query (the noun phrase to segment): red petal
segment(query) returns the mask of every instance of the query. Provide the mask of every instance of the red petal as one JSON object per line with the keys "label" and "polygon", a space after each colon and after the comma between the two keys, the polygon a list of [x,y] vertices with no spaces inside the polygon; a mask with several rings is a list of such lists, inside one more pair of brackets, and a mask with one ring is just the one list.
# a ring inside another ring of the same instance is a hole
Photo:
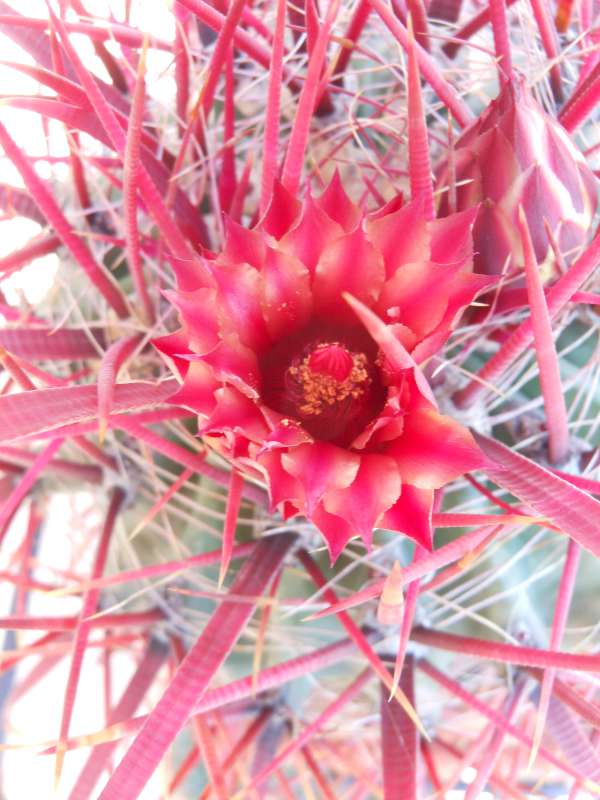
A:
{"label": "red petal", "polygon": [[399,267],[410,262],[421,262],[428,261],[430,256],[430,234],[428,230],[421,203],[417,201],[408,204],[394,213],[381,217],[368,217],[366,224],[366,230],[369,238],[383,255],[386,272],[386,279],[392,277]]}
{"label": "red petal", "polygon": [[346,304],[340,301],[340,294],[346,290],[370,307],[377,299],[384,280],[384,268],[381,256],[365,237],[361,229],[355,231],[333,242],[325,248],[316,270],[313,283],[313,291],[315,299],[315,310],[318,314],[347,322],[355,322],[355,317]]}
{"label": "red petal", "polygon": [[314,200],[310,196],[305,199],[302,216],[298,224],[280,240],[280,248],[298,258],[308,269],[312,275],[326,245],[344,234],[344,229],[317,206]]}
{"label": "red petal", "polygon": [[441,348],[446,341],[457,319],[463,311],[481,291],[495,283],[497,279],[493,276],[486,276],[467,273],[459,273],[448,288],[447,303],[446,311],[433,332],[431,333],[416,346],[412,352],[413,357],[417,363],[422,363]]}
{"label": "red petal", "polygon": [[[566,192],[565,187],[561,185],[556,176],[544,165],[535,164],[527,173],[522,175],[522,183],[519,193],[510,195],[510,206],[503,199],[501,205],[506,212],[512,211],[512,221],[516,226],[518,204],[522,205],[526,215],[528,227],[538,261],[542,262],[546,257],[549,246],[544,221],[547,220],[552,229],[556,229],[560,222],[577,216],[574,212],[569,196],[565,197]],[[580,235],[578,244],[583,244],[586,239],[586,235]],[[523,264],[521,260],[519,267]]]}
{"label": "red petal", "polygon": [[319,503],[313,512],[311,520],[322,534],[325,540],[329,551],[331,564],[333,565],[345,547],[348,542],[356,533],[346,520],[338,516],[329,513],[323,508],[323,504]]}
{"label": "red petal", "polygon": [[296,447],[302,444],[308,444],[313,442],[313,439],[296,420],[292,420],[277,412],[265,406],[261,406],[261,411],[270,429],[270,433],[265,440],[259,452],[268,451],[285,447]]}
{"label": "red petal", "polygon": [[474,146],[478,153],[478,161],[481,178],[482,199],[489,199],[497,201],[503,196],[511,191],[512,185],[521,172],[533,163],[529,160],[522,160],[516,155],[514,139],[509,134],[510,142],[505,132],[499,128],[495,128],[483,136]]}
{"label": "red petal", "polygon": [[184,327],[183,334],[188,337],[187,349],[197,353],[205,353],[212,349],[218,342],[217,297],[216,290],[203,288],[190,292],[176,291],[164,291],[164,296],[174,304],[179,311]]}
{"label": "red petal", "polygon": [[451,264],[461,263],[466,266],[471,266],[473,251],[472,230],[479,208],[475,207],[465,211],[453,214],[442,219],[431,221],[429,228],[431,236],[431,261],[441,264]]}
{"label": "red petal", "polygon": [[262,442],[267,434],[268,429],[258,407],[244,395],[232,387],[221,387],[215,393],[216,405],[209,418],[204,425],[200,427],[198,431],[199,435],[221,433],[232,434],[240,434],[251,441]]}
{"label": "red petal", "polygon": [[257,457],[255,462],[264,474],[272,506],[271,511],[281,504],[290,501],[298,508],[304,507],[304,490],[300,481],[283,468],[280,453],[270,453],[264,452]]}
{"label": "red petal", "polygon": [[361,536],[366,545],[370,548],[373,529],[382,515],[396,503],[401,491],[401,481],[397,463],[393,458],[375,454],[366,454],[361,456],[359,470],[352,484],[347,488],[328,492],[324,497],[323,504],[326,510],[346,520],[353,531]]}
{"label": "red petal", "polygon": [[260,301],[262,279],[260,273],[255,269],[245,264],[237,265],[214,265],[214,275],[219,287],[219,296],[217,300],[222,328],[238,335],[242,343],[251,349],[256,350],[270,342],[263,316]]}
{"label": "red petal", "polygon": [[499,275],[504,271],[507,263],[509,268],[522,262],[522,253],[520,241],[515,227],[502,210],[496,205],[486,203],[482,206],[474,228],[474,237],[476,252],[474,260],[476,271],[490,275]]}
{"label": "red petal", "polygon": [[284,236],[294,225],[300,213],[301,207],[301,203],[289,192],[283,186],[280,181],[276,179],[273,185],[273,192],[270,204],[260,224],[260,228],[278,239]]}
{"label": "red petal", "polygon": [[473,171],[473,164],[477,163],[477,155],[471,147],[464,151],[458,150],[456,154],[457,170],[457,181],[465,181],[461,185],[457,186],[457,204],[458,208],[470,208],[476,205],[485,197],[482,187],[483,179],[480,169]]}
{"label": "red petal", "polygon": [[597,181],[584,159],[562,127],[553,124],[547,128],[547,142],[545,153],[549,167],[567,189],[575,211],[579,213],[584,212],[593,216],[597,203]]}
{"label": "red petal", "polygon": [[545,151],[548,146],[546,139],[548,126],[558,127],[556,121],[545,112],[521,78],[513,81],[503,90],[507,95],[504,115],[496,121],[513,146],[521,169],[540,161],[540,147],[543,153],[542,160],[545,156]]}
{"label": "red petal", "polygon": [[311,436],[304,431],[300,425],[280,425],[272,429],[271,433],[266,437],[261,448],[260,452],[285,448],[296,447],[305,444],[310,444],[314,442]]}
{"label": "red petal", "polygon": [[405,407],[410,401],[410,384],[406,377],[400,384],[390,386],[388,390],[388,396],[384,407],[379,416],[368,425],[360,436],[352,442],[352,449],[363,449],[369,446],[371,451],[376,450],[381,452],[381,446],[400,437],[403,433],[404,425]]}
{"label": "red petal", "polygon": [[433,535],[431,519],[433,500],[433,490],[420,488],[407,484],[403,484],[400,498],[394,506],[384,515],[381,525],[392,530],[397,530],[405,534],[430,551],[433,545]]}
{"label": "red petal", "polygon": [[305,266],[295,257],[279,250],[268,248],[262,274],[263,279],[261,296],[262,312],[269,333],[273,339],[277,339],[294,331],[308,322],[312,311],[312,297],[310,289],[310,276]]}
{"label": "red petal", "polygon": [[446,310],[449,290],[459,274],[461,266],[441,266],[426,262],[405,264],[383,287],[377,308],[382,315],[389,308],[399,308],[398,321],[408,326],[420,340],[435,329],[442,319]]}
{"label": "red petal", "polygon": [[405,349],[409,352],[414,348],[417,340],[416,334],[407,326],[401,323],[394,323],[387,326],[392,333],[393,333],[394,337],[400,342]]}
{"label": "red petal", "polygon": [[188,258],[178,257],[167,251],[164,256],[170,264],[175,276],[178,290],[183,291],[194,291],[201,288],[213,285],[210,272],[210,268],[207,268],[208,261],[204,258],[198,258],[192,262]]}
{"label": "red petal", "polygon": [[359,224],[363,216],[361,210],[351,201],[343,188],[339,174],[336,170],[332,179],[326,189],[316,201],[316,203],[332,220],[340,224],[346,232],[353,231]]}
{"label": "red petal", "polygon": [[262,233],[245,228],[226,216],[225,221],[225,243],[222,256],[218,260],[234,264],[247,263],[259,270],[264,262],[266,251],[265,237]]}
{"label": "red petal", "polygon": [[421,395],[429,400],[433,407],[437,407],[432,391],[423,373],[401,342],[396,336],[393,326],[385,325],[377,315],[355,298],[348,294],[344,294],[344,299],[353,310],[375,342],[379,345],[386,359],[386,368],[390,375],[390,379],[404,380],[405,370],[412,370],[413,377]]}
{"label": "red petal", "polygon": [[191,353],[188,346],[188,337],[182,329],[171,334],[154,339],[152,341],[153,346],[161,353],[174,373],[178,373],[184,379],[189,367],[189,362],[177,356]]}
{"label": "red petal", "polygon": [[189,363],[184,383],[176,394],[170,398],[169,402],[186,407],[204,416],[208,416],[213,410],[215,406],[215,392],[221,384],[215,379],[212,368],[199,361]]}
{"label": "red petal", "polygon": [[284,521],[286,521],[300,514],[300,510],[292,502],[287,501],[281,504],[280,512]]}
{"label": "red petal", "polygon": [[[257,399],[260,388],[260,372],[255,352],[241,344],[237,336],[228,333],[211,352],[202,356],[201,360],[212,368],[215,376],[219,381],[232,383],[241,391],[248,396]],[[195,360],[192,355],[191,360]]]}
{"label": "red petal", "polygon": [[453,480],[460,475],[483,466],[485,461],[470,432],[458,423],[448,417],[441,415],[414,392],[420,406],[411,410],[404,418],[404,430],[401,437],[388,445],[385,451],[396,459],[402,476],[402,480],[422,488],[431,489],[438,488]]}
{"label": "red petal", "polygon": [[306,505],[307,515],[310,516],[325,494],[333,490],[347,487],[354,479],[358,471],[360,460],[360,456],[325,442],[316,442],[312,444],[302,445],[281,456],[282,464],[285,469],[302,483],[306,494]]}
{"label": "red petal", "polygon": [[396,409],[390,404],[389,399],[386,405],[378,417],[369,424],[365,429],[351,444],[352,448],[361,450],[369,446],[373,449],[380,445],[397,438],[402,435],[404,424],[402,411]]}
{"label": "red petal", "polygon": [[372,220],[379,219],[399,211],[404,205],[404,198],[401,192],[395,195],[392,199],[376,210],[368,215],[368,220]]}

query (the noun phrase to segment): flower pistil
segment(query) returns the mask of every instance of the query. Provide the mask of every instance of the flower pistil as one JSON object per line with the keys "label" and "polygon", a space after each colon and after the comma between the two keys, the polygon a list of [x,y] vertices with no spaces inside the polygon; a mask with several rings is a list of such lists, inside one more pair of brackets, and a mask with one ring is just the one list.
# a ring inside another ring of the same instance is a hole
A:
{"label": "flower pistil", "polygon": [[326,407],[342,402],[348,398],[357,399],[363,395],[370,381],[367,368],[367,358],[365,354],[351,352],[338,342],[334,342],[318,346],[297,365],[292,365],[288,370],[288,380],[298,383],[301,397],[298,409],[302,415],[320,415]]}

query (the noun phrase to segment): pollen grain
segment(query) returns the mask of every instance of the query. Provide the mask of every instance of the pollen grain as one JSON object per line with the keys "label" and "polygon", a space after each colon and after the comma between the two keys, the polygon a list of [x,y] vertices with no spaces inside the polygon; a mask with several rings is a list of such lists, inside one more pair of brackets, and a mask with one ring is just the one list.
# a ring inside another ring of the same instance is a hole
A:
{"label": "pollen grain", "polygon": [[[288,371],[290,375],[300,386],[302,399],[298,407],[299,412],[304,415],[320,415],[326,408],[349,399],[357,399],[363,395],[371,380],[368,374],[367,365],[367,357],[362,353],[352,353],[346,350],[345,354],[349,357],[349,370],[344,370],[345,376],[336,377],[336,370],[326,371],[321,368],[315,369],[314,353],[307,356],[296,366],[291,366]],[[335,349],[339,348],[336,342]]]}

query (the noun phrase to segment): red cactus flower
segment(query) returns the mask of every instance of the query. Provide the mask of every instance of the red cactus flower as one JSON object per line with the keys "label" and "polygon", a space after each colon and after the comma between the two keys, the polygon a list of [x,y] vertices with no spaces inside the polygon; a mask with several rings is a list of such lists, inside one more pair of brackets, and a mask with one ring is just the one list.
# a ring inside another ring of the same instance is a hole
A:
{"label": "red cactus flower", "polygon": [[264,220],[252,231],[228,221],[225,248],[216,258],[205,260],[206,271],[194,285],[168,295],[180,312],[183,329],[156,342],[184,382],[173,401],[200,413],[200,432],[239,469],[266,482],[272,504],[288,516],[301,512],[310,518],[325,536],[333,560],[352,536],[359,534],[369,546],[374,525],[400,530],[430,548],[432,492],[459,475],[480,465],[480,454],[469,432],[438,411],[430,389],[418,366],[445,343],[455,319],[490,279],[473,275],[471,230],[476,209],[430,222],[425,221],[420,204],[394,201],[377,213],[365,216],[347,197],[337,176],[318,199],[308,197],[302,204],[278,186]]}
{"label": "red cactus flower", "polygon": [[[508,268],[523,268],[523,258],[518,224],[518,208],[523,205],[538,262],[541,266],[546,259],[553,260],[546,224],[563,254],[571,257],[588,241],[597,203],[598,181],[571,139],[559,123],[544,111],[520,78],[507,81],[498,96],[456,143],[455,164],[457,183],[457,209],[462,210],[481,204],[473,232],[476,271],[487,274],[500,274],[508,263]],[[448,182],[448,169],[443,169],[438,179],[441,186]],[[445,198],[440,207],[440,216],[448,212],[448,202]]]}

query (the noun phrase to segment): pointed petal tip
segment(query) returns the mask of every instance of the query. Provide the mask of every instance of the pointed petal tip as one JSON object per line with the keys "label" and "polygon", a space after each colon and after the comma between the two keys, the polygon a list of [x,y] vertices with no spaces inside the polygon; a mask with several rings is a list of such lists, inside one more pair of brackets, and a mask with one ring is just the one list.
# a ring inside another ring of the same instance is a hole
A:
{"label": "pointed petal tip", "polygon": [[422,396],[437,409],[437,404],[431,388],[423,372],[387,324],[375,313],[356,298],[345,291],[342,296],[354,311],[369,334],[379,346],[388,361],[391,368],[399,371],[412,369],[418,389]]}

